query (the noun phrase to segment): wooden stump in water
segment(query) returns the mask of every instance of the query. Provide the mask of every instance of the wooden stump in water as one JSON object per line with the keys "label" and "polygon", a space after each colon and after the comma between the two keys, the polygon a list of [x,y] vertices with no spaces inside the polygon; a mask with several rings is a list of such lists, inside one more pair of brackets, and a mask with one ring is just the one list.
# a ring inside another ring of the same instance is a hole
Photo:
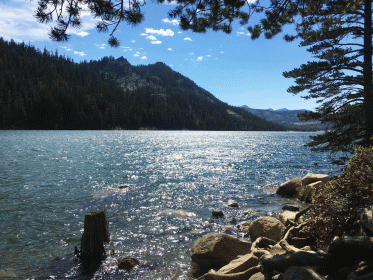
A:
{"label": "wooden stump in water", "polygon": [[84,264],[91,267],[100,264],[105,254],[104,246],[104,242],[108,243],[110,241],[109,236],[108,224],[106,218],[105,210],[101,209],[90,213],[85,215],[84,230],[81,241],[81,258]]}

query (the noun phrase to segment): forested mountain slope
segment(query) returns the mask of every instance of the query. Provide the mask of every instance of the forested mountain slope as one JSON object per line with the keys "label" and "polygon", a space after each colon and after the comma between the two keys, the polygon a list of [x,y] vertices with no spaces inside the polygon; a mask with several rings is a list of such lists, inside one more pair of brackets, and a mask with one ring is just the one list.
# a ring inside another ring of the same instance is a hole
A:
{"label": "forested mountain slope", "polygon": [[0,129],[137,129],[144,128],[206,130],[284,130],[283,126],[266,121],[240,108],[231,106],[222,102],[187,78],[174,71],[163,63],[157,63],[146,66],[133,66],[124,58],[105,57],[98,61],[75,63],[70,59],[45,50],[41,51],[25,44],[18,44],[12,41],[8,42],[0,38]]}

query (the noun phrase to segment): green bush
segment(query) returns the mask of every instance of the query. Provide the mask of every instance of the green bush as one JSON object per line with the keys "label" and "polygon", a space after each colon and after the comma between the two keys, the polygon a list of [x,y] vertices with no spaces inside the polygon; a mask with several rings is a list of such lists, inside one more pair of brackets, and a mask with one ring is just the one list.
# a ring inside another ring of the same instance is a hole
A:
{"label": "green bush", "polygon": [[373,204],[373,192],[372,188],[373,178],[373,174],[372,170],[373,164],[373,147],[367,147],[355,146],[354,157],[350,160],[345,172],[340,176],[338,176],[329,182],[327,186],[322,191],[314,194],[312,205],[313,206],[307,216],[309,223],[305,229],[307,233],[315,237],[320,247],[327,247],[335,236],[340,236],[344,233],[353,234],[358,220],[360,211],[364,208]]}

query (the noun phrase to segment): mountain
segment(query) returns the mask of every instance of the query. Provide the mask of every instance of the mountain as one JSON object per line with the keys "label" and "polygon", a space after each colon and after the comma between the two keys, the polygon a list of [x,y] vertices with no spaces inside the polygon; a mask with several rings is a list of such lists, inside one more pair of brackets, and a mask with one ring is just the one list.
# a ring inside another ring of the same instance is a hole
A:
{"label": "mountain", "polygon": [[297,115],[306,112],[306,110],[296,110],[280,109],[276,110],[270,109],[252,109],[245,105],[240,107],[251,113],[255,115],[268,121],[274,122],[282,125],[286,127],[290,130],[303,131],[318,131],[323,130],[327,128],[327,126],[318,121],[311,121],[303,122],[305,121],[300,121]]}
{"label": "mountain", "polygon": [[97,61],[75,63],[71,59],[45,50],[41,51],[23,43],[18,44],[13,41],[8,42],[0,38],[0,96],[0,129],[139,129],[143,128],[166,129],[211,130],[286,130],[283,126],[265,120],[253,115],[242,108],[230,106],[221,101],[186,77],[160,62],[149,65],[132,66],[124,57],[117,58],[105,57]]}

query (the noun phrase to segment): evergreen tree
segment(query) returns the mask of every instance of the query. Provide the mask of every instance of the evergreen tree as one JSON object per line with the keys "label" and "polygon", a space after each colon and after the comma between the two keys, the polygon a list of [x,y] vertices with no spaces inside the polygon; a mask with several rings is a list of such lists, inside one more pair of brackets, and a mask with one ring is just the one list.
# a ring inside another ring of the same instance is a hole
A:
{"label": "evergreen tree", "polygon": [[296,36],[287,36],[288,41],[297,37],[302,40],[300,45],[308,47],[307,51],[311,52],[317,60],[306,63],[295,69],[283,74],[288,78],[295,78],[296,85],[289,88],[289,92],[296,94],[306,91],[305,99],[315,98],[321,104],[316,108],[316,112],[310,112],[299,116],[305,120],[315,119],[330,124],[330,130],[322,134],[313,136],[311,142],[307,144],[314,150],[329,150],[333,152],[339,150],[352,151],[353,145],[357,143],[368,145],[372,143],[373,132],[372,65],[372,18],[371,1],[354,1],[340,0],[338,1],[314,1],[313,5],[302,11],[302,20],[298,23]]}

